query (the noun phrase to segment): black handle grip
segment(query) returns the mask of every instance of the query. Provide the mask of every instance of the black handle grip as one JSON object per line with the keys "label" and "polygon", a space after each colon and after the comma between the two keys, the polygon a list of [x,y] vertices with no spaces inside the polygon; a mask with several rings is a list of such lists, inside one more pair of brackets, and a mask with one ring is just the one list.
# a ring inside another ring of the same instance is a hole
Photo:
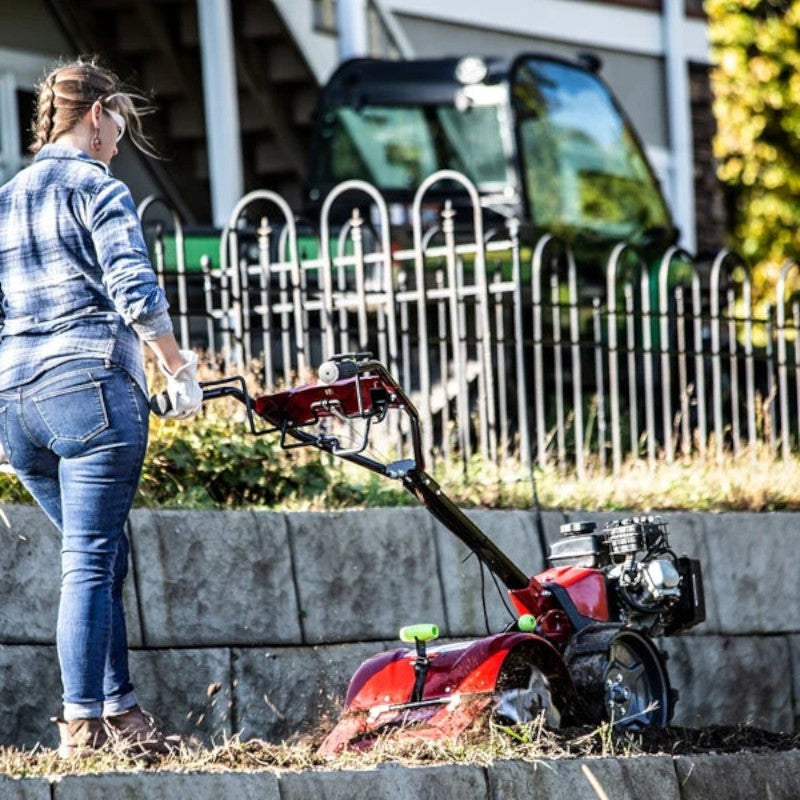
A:
{"label": "black handle grip", "polygon": [[[242,390],[231,387],[220,387],[215,385],[220,381],[199,382],[203,390],[203,402],[220,397],[230,395],[238,395],[241,402],[246,402],[245,395]],[[164,391],[160,393],[151,395],[149,405],[152,412],[159,416],[166,414],[173,408],[172,403],[167,392]]]}
{"label": "black handle grip", "polygon": [[347,360],[337,361],[329,360],[321,364],[318,369],[318,377],[320,382],[327,384],[354,377],[358,372],[358,363],[353,360]]}
{"label": "black handle grip", "polygon": [[167,392],[162,392],[160,393],[151,395],[149,403],[151,411],[158,416],[162,416],[172,409],[172,404]]}

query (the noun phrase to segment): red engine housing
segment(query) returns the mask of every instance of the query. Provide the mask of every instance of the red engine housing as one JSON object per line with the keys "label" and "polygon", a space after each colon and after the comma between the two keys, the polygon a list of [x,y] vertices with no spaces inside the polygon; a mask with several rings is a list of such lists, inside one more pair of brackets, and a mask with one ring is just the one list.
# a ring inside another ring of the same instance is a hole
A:
{"label": "red engine housing", "polygon": [[[608,622],[610,618],[606,577],[600,569],[571,566],[562,566],[549,569],[531,578],[527,588],[508,591],[510,598],[520,614],[533,614],[537,619],[537,629],[540,634],[557,645],[561,645],[576,631],[575,618],[570,619],[570,611],[586,622]],[[561,595],[557,599],[554,595],[555,591]],[[567,603],[572,608],[564,608]]]}

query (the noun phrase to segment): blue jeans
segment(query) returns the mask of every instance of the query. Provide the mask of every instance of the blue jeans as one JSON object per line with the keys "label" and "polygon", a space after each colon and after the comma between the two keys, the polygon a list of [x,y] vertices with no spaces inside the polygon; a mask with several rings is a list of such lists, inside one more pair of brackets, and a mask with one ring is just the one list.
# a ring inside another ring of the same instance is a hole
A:
{"label": "blue jeans", "polygon": [[148,400],[125,371],[98,359],[79,359],[54,368],[28,384],[0,393],[0,440],[17,475],[62,534],[60,600],[57,627],[57,643],[64,693],[64,719],[96,717],[104,713],[117,713],[136,704],[128,669],[127,637],[121,589],[127,572],[129,546],[124,527],[138,483],[147,443]]}

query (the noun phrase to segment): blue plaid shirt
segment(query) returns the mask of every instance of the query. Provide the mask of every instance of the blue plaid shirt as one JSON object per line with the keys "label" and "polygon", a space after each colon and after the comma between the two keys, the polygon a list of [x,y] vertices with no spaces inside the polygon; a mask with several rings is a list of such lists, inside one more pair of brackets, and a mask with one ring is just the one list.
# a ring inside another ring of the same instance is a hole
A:
{"label": "blue plaid shirt", "polygon": [[139,339],[152,339],[172,330],[166,298],[158,285],[148,255],[135,205],[127,187],[111,176],[106,166],[73,147],[50,143],[42,148],[33,163],[0,188],[0,391],[27,383],[48,369],[77,358],[97,357],[123,367],[146,393],[147,389]]}

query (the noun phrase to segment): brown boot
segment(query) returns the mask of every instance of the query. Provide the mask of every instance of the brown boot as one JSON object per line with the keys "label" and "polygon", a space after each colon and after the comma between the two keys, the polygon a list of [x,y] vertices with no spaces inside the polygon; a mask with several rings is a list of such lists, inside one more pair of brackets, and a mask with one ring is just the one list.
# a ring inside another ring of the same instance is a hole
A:
{"label": "brown boot", "polygon": [[134,756],[157,754],[165,755],[176,749],[180,743],[177,737],[165,737],[158,729],[153,717],[137,705],[120,714],[105,717],[104,721],[110,738],[113,743],[118,745]]}
{"label": "brown boot", "polygon": [[108,738],[103,720],[99,718],[79,719],[66,721],[54,716],[51,721],[57,724],[59,730],[60,744],[58,751],[59,757],[64,759],[76,756],[87,756],[97,752],[107,744]]}

